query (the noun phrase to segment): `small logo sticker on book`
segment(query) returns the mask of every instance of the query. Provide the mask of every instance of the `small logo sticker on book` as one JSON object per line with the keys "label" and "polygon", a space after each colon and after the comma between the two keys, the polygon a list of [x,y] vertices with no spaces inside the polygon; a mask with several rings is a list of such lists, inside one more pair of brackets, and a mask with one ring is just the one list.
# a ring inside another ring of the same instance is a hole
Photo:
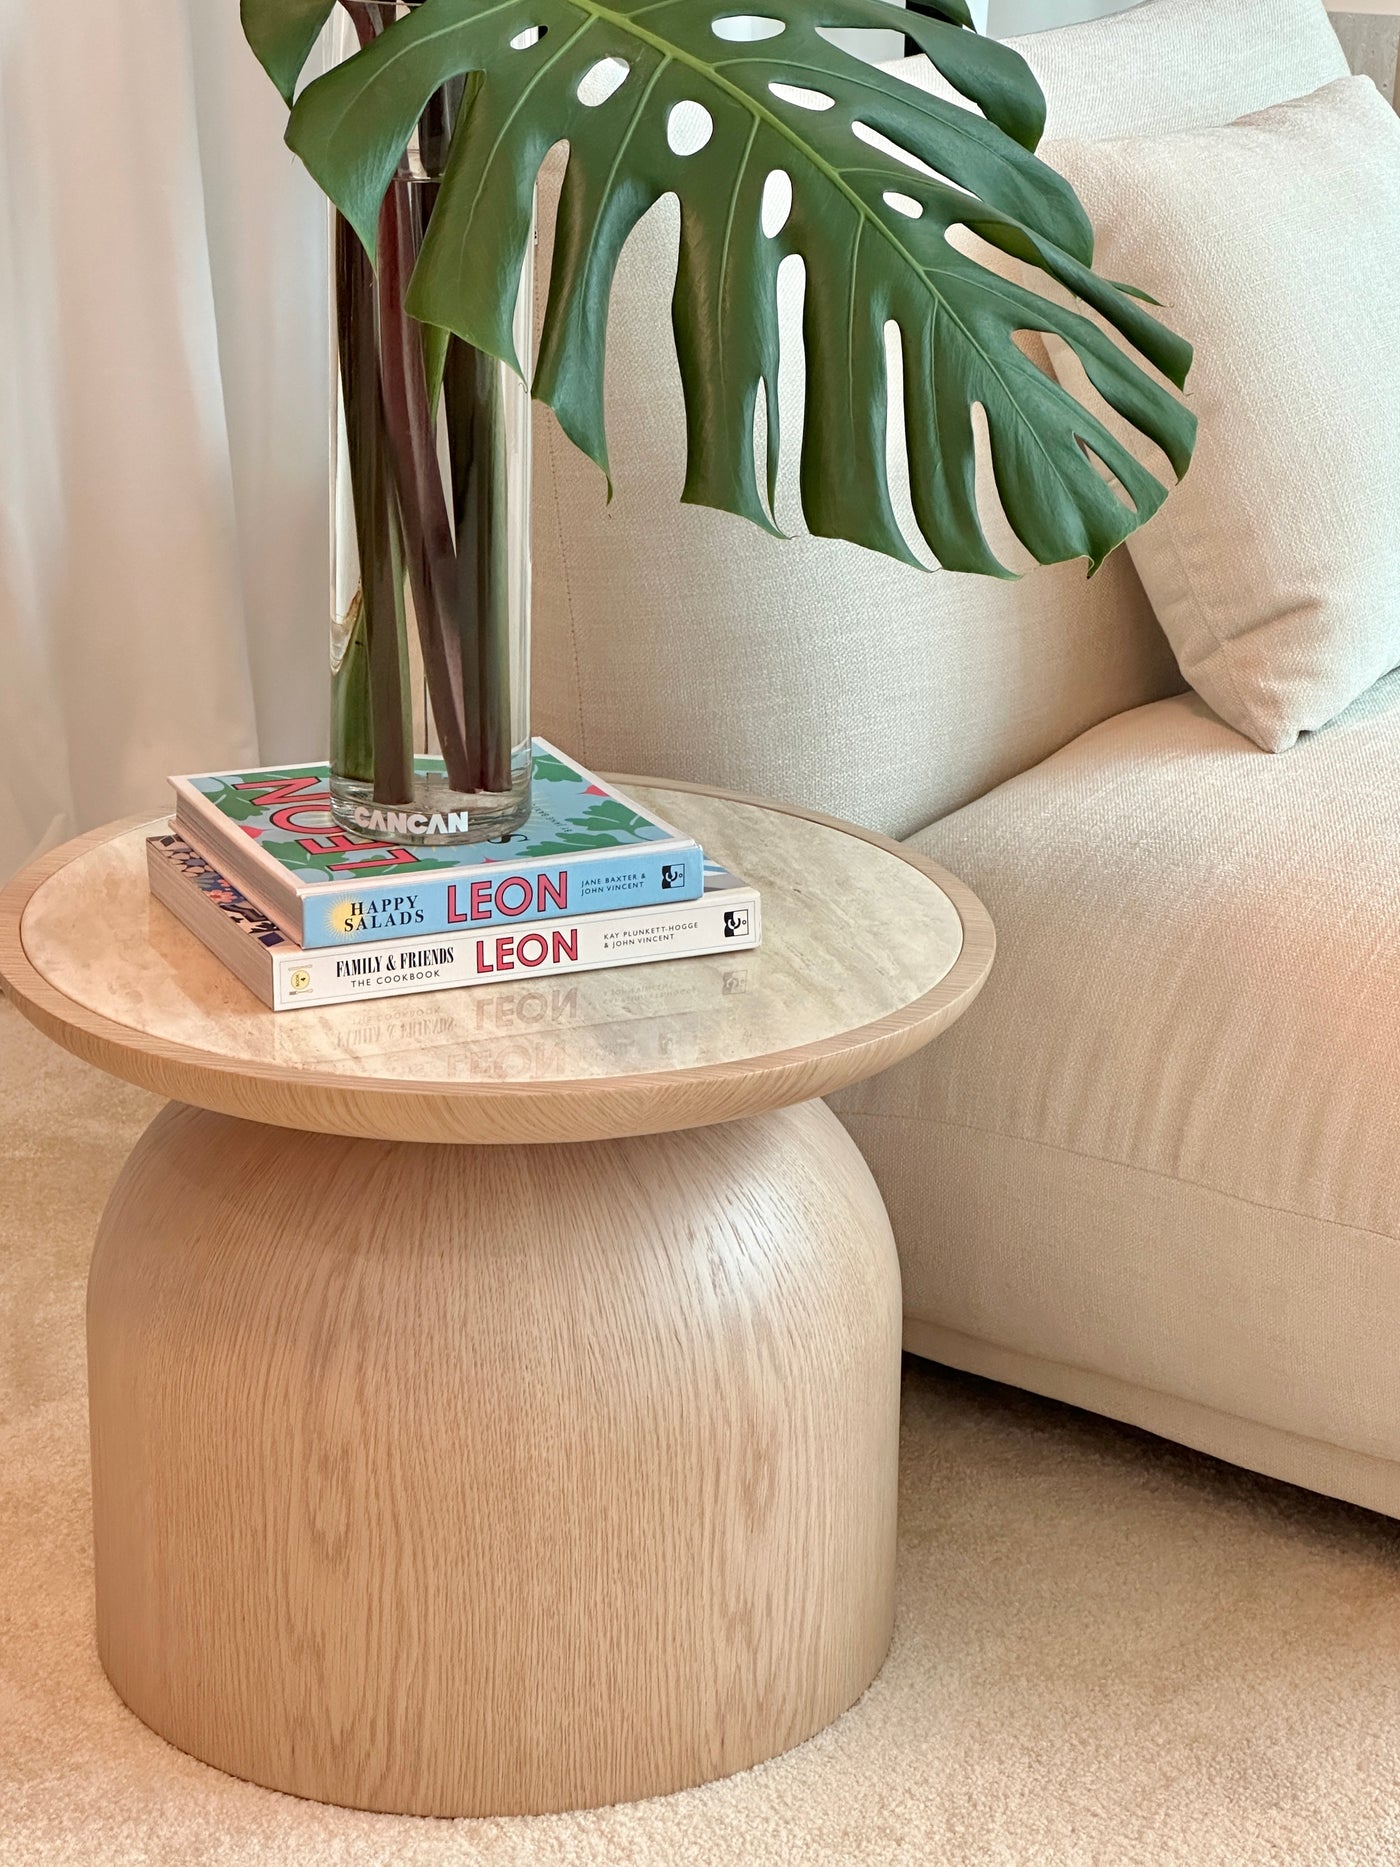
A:
{"label": "small logo sticker on book", "polygon": [[726,910],[724,914],[724,935],[726,939],[735,939],[747,937],[750,931],[750,912],[748,908]]}
{"label": "small logo sticker on book", "polygon": [[686,880],[686,869],[684,864],[668,864],[662,864],[661,877],[661,883],[663,891],[669,891],[684,887]]}
{"label": "small logo sticker on book", "polygon": [[303,994],[311,989],[312,980],[310,972],[304,969],[295,969],[289,976],[288,983],[290,994]]}

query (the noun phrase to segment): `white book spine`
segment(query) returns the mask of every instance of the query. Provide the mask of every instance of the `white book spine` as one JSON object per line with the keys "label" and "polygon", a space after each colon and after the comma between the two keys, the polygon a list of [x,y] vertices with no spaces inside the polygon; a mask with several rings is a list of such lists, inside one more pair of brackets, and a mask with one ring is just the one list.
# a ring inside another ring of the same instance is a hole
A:
{"label": "white book spine", "polygon": [[487,983],[517,983],[527,979],[685,957],[747,950],[759,945],[761,931],[758,891],[742,888],[680,906],[589,916],[514,929],[490,928],[472,933],[347,949],[316,949],[272,958],[274,1010],[352,1003]]}

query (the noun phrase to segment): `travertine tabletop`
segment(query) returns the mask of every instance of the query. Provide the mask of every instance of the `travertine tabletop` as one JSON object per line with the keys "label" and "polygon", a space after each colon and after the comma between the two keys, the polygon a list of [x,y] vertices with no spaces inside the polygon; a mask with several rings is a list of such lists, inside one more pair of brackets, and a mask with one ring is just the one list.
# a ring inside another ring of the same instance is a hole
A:
{"label": "travertine tabletop", "polygon": [[187,1102],[284,1126],[403,1139],[494,1142],[586,1139],[704,1125],[827,1094],[918,1049],[971,1002],[992,962],[993,934],[984,909],[960,884],[905,848],[826,819],[696,788],[631,784],[633,790],[762,892],[764,942],[760,950],[273,1015],[147,893],[144,844],[152,823],[95,833],[32,865],[0,900],[0,969],[20,1007],[56,1040],[114,1073]]}

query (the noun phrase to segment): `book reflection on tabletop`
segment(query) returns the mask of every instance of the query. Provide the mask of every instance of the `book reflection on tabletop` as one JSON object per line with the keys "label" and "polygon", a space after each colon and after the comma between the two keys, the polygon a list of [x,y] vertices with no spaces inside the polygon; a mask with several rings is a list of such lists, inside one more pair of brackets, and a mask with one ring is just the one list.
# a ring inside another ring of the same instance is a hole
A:
{"label": "book reflection on tabletop", "polygon": [[617,1006],[586,977],[569,986],[487,990],[332,1009],[278,1021],[279,1054],[293,1062],[309,1041],[296,1035],[313,1023],[317,1028],[311,1047],[324,1063],[328,1039],[345,1065],[383,1073],[389,1065],[398,1077],[495,1081],[550,1080],[688,1067],[708,1058],[720,1019],[733,1028],[735,996],[730,970],[703,960],[682,963],[706,975],[675,1009],[646,1016]]}

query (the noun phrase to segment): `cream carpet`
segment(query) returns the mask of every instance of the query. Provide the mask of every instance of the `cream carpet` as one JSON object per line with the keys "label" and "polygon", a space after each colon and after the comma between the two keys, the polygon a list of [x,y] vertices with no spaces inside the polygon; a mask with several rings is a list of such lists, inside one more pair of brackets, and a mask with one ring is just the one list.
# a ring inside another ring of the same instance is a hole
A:
{"label": "cream carpet", "polygon": [[867,1697],[833,1729],[793,1754],[736,1779],[661,1801],[571,1817],[454,1823],[362,1815],[300,1802],[234,1781],[170,1749],[126,1712],[100,1674],[92,1640],[82,1344],[83,1283],[91,1237],[110,1182],[155,1103],[66,1058],[0,1006],[0,1290],[5,1333],[0,1368],[0,1862],[7,1866],[425,1867],[449,1862],[528,1867],[806,1867],[815,1863],[934,1867],[1251,1863],[1400,1863],[1400,1526],[1239,1472],[1086,1415],[911,1362],[906,1377],[899,1627],[890,1661]]}

